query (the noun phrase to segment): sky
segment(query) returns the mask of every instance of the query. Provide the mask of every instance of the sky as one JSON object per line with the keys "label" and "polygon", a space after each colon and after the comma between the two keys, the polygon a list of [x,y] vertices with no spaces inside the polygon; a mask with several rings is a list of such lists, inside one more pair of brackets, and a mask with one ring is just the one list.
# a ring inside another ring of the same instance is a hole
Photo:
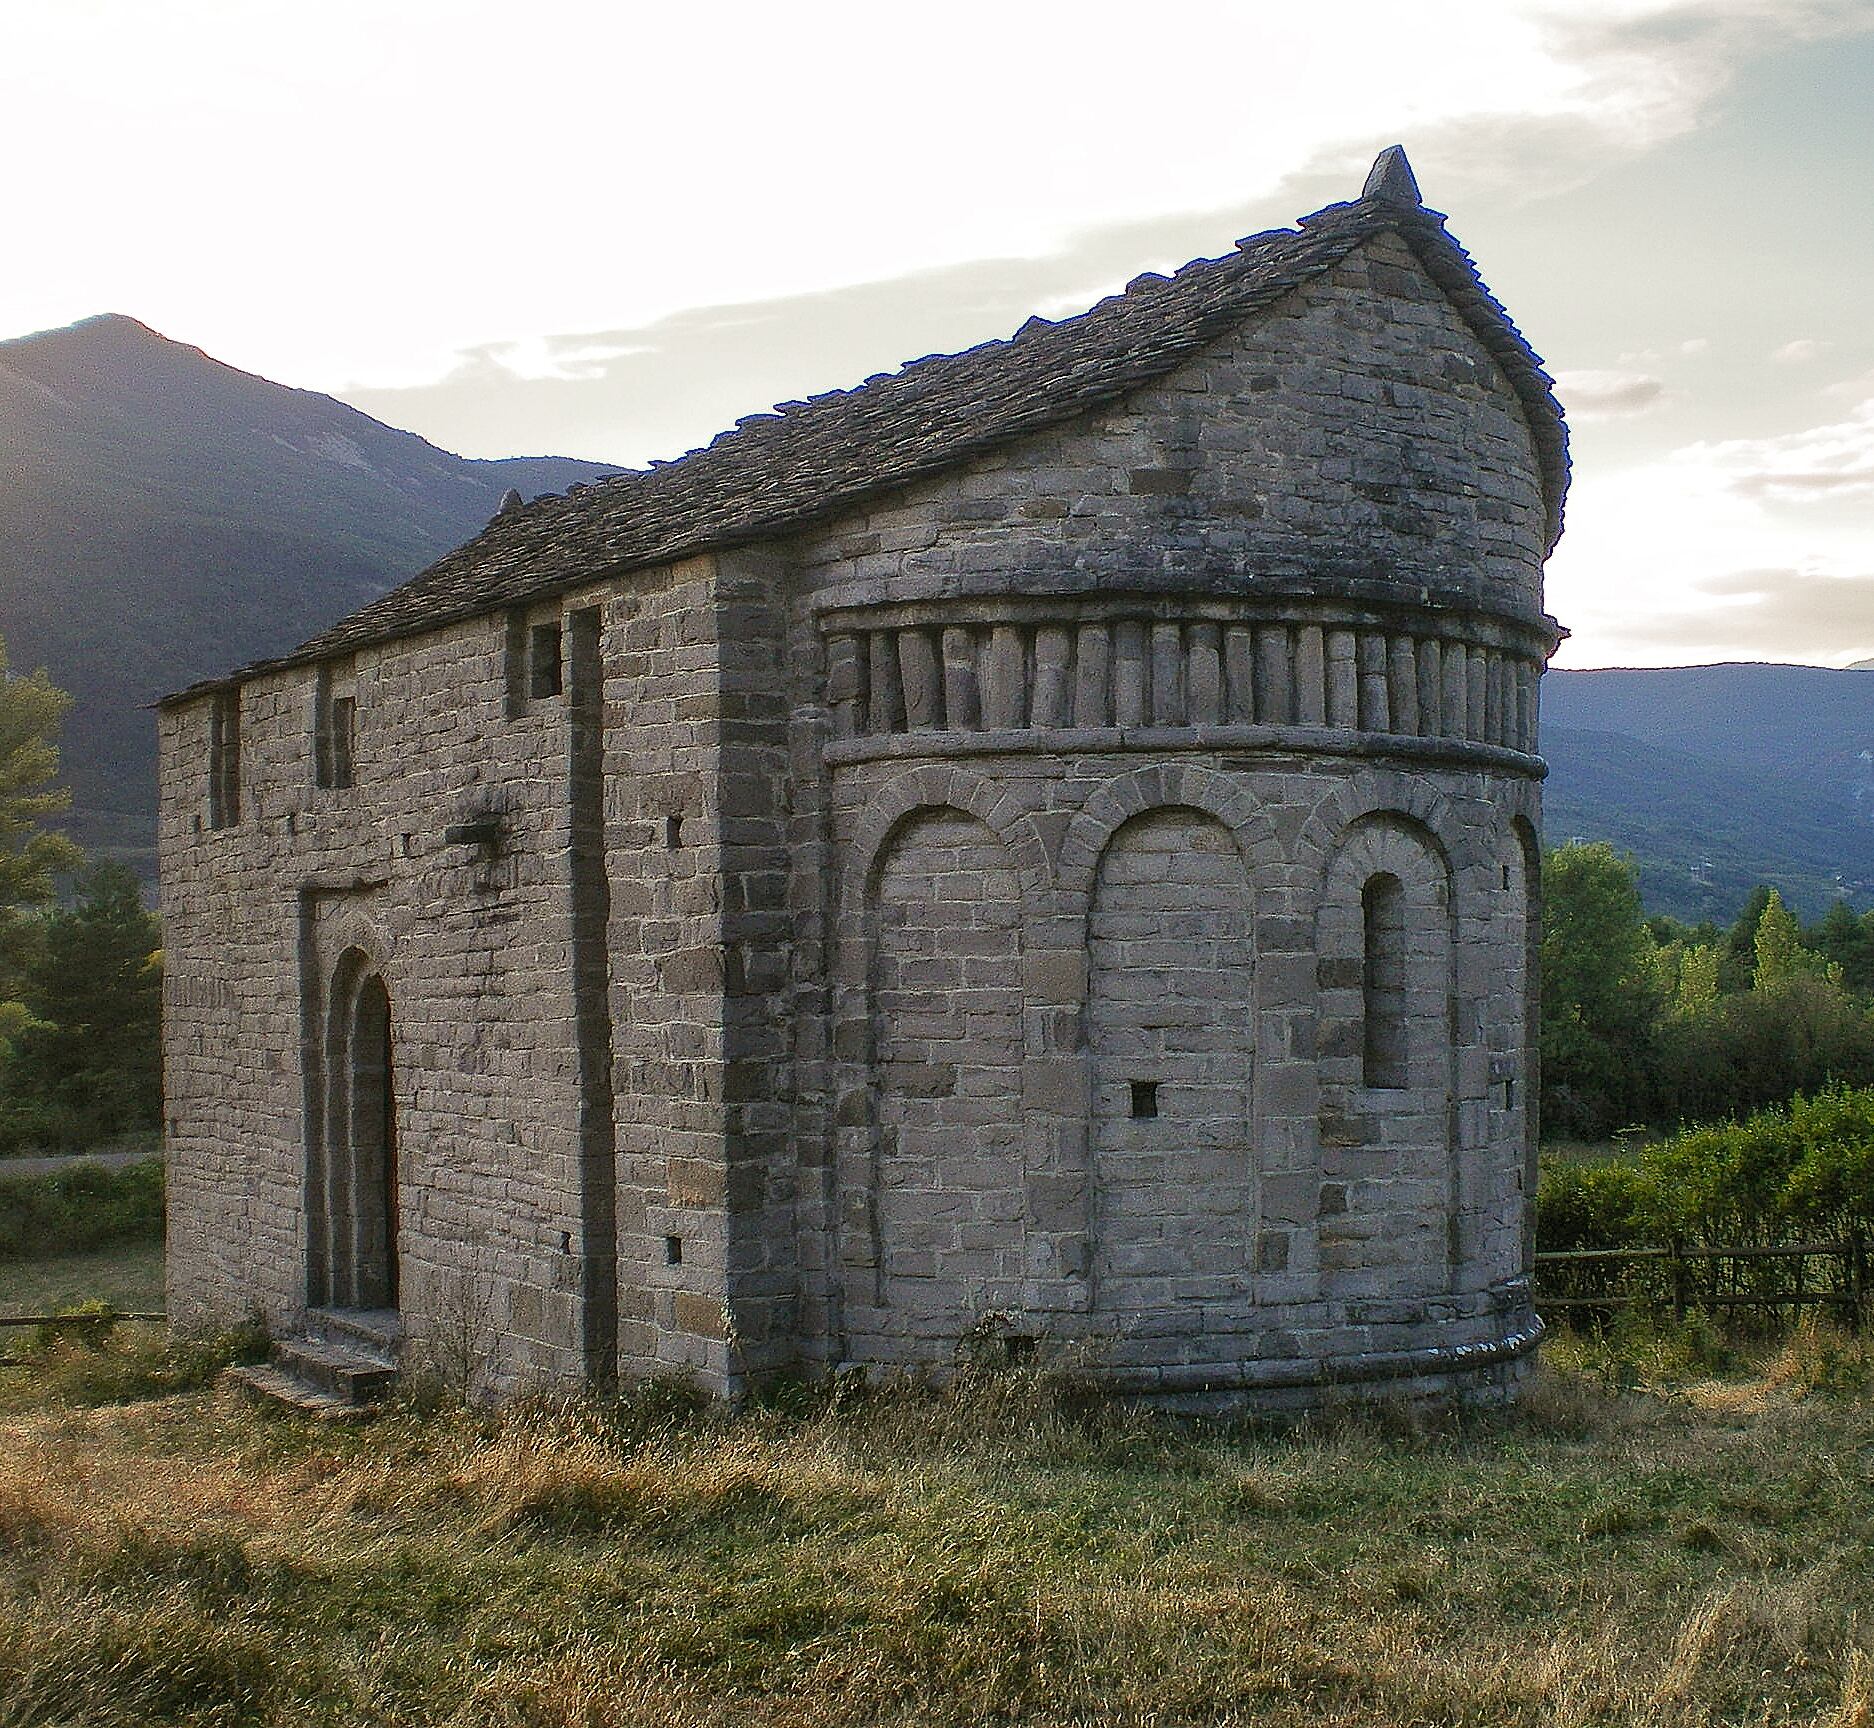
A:
{"label": "sky", "polygon": [[0,339],[119,311],[249,371],[326,392],[465,455],[560,454],[630,465],[683,453],[744,414],[1083,308],[1145,269],[1165,270],[1356,192],[1376,151],[1403,142],[1423,188],[1555,375],[1574,437],[1567,533],[1549,567],[1548,606],[1572,632],[1557,665],[1659,665],[1746,658],[1844,665],[1874,652],[1874,0],[1157,0],[982,0],[669,4],[450,0],[0,0],[0,159],[9,163]]}

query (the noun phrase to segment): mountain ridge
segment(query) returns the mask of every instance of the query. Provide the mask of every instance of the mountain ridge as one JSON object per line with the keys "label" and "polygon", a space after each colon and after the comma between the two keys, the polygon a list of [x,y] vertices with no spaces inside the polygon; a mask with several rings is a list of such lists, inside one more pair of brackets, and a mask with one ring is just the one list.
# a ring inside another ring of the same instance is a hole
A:
{"label": "mountain ridge", "polygon": [[1553,670],[1543,680],[1542,750],[1551,770],[1545,793],[1545,825],[1551,845],[1573,837],[1608,840],[1635,857],[1648,909],[1692,920],[1730,918],[1759,881],[1773,884],[1806,917],[1815,918],[1839,895],[1864,908],[1874,903],[1874,678],[1868,671],[1736,661],[1696,667]]}
{"label": "mountain ridge", "polygon": [[0,628],[15,668],[43,665],[75,698],[64,734],[65,777],[75,796],[70,828],[87,848],[130,857],[147,875],[153,854],[155,728],[144,707],[179,686],[291,648],[414,574],[483,527],[510,486],[531,497],[620,471],[620,466],[559,457],[464,459],[323,394],[248,374],[121,313],[109,313],[0,343]]}

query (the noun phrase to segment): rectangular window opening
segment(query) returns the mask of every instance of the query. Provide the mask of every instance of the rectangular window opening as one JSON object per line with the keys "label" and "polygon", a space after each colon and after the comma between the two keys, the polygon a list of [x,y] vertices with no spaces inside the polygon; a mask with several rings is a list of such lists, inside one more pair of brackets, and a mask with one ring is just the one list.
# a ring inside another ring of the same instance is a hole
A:
{"label": "rectangular window opening", "polygon": [[664,1238],[664,1252],[666,1265],[681,1265],[683,1258],[683,1242],[681,1236],[667,1234]]}
{"label": "rectangular window opening", "polygon": [[682,816],[673,812],[665,817],[665,842],[667,849],[673,850],[680,849],[682,842],[681,828],[682,824]]}
{"label": "rectangular window opening", "polygon": [[563,688],[561,623],[556,621],[533,626],[529,634],[529,697],[536,700],[560,695]]}
{"label": "rectangular window opening", "polygon": [[1159,1116],[1159,1082],[1152,1080],[1135,1080],[1130,1083],[1130,1114],[1135,1119],[1153,1119]]}

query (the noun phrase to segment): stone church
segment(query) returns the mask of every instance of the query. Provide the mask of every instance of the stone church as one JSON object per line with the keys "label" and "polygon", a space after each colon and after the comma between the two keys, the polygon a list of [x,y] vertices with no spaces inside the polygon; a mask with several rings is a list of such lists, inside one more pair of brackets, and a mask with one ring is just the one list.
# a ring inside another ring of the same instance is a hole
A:
{"label": "stone church", "polygon": [[171,1312],[182,1320],[260,1310],[282,1341],[275,1371],[359,1398],[417,1359],[463,1375],[482,1394],[680,1371],[727,1395],[773,1372],[947,1366],[963,1352],[1076,1359],[1123,1390],[1187,1403],[1308,1401],[1361,1387],[1493,1397],[1515,1383],[1541,1330],[1530,1306],[1540,675],[1561,634],[1541,600],[1567,479],[1566,433],[1549,379],[1392,148],[1359,195],[1054,322],[751,417],[685,458],[503,510],[479,537],[290,655],[181,692],[160,705]]}

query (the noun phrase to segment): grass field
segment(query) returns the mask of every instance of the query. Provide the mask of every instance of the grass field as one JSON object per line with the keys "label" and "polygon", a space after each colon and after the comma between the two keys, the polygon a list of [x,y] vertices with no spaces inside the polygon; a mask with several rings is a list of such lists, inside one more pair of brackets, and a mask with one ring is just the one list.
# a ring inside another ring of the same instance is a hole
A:
{"label": "grass field", "polygon": [[99,1250],[34,1260],[0,1259],[0,1316],[50,1313],[79,1302],[96,1299],[128,1312],[161,1312],[164,1301],[164,1252],[161,1242],[123,1244]]}
{"label": "grass field", "polygon": [[34,1724],[746,1724],[1629,1724],[1874,1725],[1874,1352],[1811,1330],[1773,1357],[1713,1375],[1695,1337],[1558,1348],[1519,1413],[1440,1427],[1373,1415],[1289,1433],[1181,1425],[1084,1401],[1071,1386],[1028,1375],[724,1418],[656,1388],[620,1405],[522,1405],[497,1414],[403,1412],[356,1431],[261,1415],[201,1392],[112,1408],[78,1408],[58,1394],[98,1384],[97,1360],[73,1344],[0,1412],[0,1726]]}

